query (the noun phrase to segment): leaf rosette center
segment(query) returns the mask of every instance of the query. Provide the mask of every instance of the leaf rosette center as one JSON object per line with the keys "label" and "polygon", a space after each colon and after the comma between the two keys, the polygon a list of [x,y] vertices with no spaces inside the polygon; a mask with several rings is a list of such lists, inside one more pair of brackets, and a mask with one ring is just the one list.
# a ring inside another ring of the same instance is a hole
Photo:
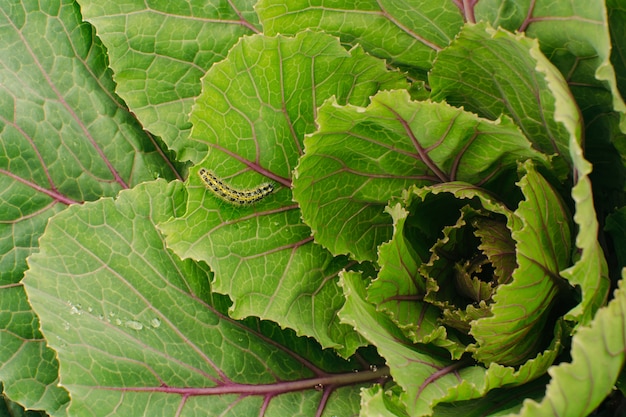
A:
{"label": "leaf rosette center", "polygon": [[[433,343],[449,349],[454,357],[460,347],[484,364],[519,365],[534,357],[554,342],[536,335],[553,334],[559,317],[576,302],[574,289],[559,273],[571,265],[571,216],[562,199],[530,162],[520,167],[520,180],[515,184],[523,198],[514,211],[485,189],[464,182],[452,182],[426,187],[412,187],[405,193],[401,202],[387,209],[394,219],[394,237],[380,248],[381,273],[370,287],[370,301],[389,313],[407,336],[417,343]],[[376,298],[379,292],[389,292],[393,286],[399,290],[392,296]],[[411,284],[398,284],[398,280],[411,280]]]}
{"label": "leaf rosette center", "polygon": [[443,236],[438,239],[431,249],[430,259],[420,267],[420,273],[426,281],[427,291],[423,300],[440,308],[443,312],[442,323],[468,335],[473,320],[491,315],[490,307],[493,303],[493,298],[500,285],[511,282],[513,272],[517,266],[515,255],[515,242],[512,238],[504,216],[491,214],[480,208],[478,201],[462,207],[459,218],[454,225],[443,227]]}

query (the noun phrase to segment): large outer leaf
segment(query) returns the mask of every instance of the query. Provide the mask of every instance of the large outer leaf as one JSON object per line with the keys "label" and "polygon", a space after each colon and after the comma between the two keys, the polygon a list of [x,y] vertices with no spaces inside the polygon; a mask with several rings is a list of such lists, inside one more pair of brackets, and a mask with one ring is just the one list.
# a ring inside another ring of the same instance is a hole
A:
{"label": "large outer leaf", "polygon": [[26,267],[26,257],[37,249],[39,238],[49,217],[71,204],[96,199],[104,195],[114,195],[121,189],[158,176],[174,178],[172,169],[154,141],[142,131],[141,127],[113,93],[113,84],[102,45],[94,36],[92,26],[82,23],[77,4],[71,1],[26,2],[7,0],[0,4],[0,151],[0,287],[0,377],[5,383],[5,394],[31,408],[44,408],[53,413],[67,401],[67,394],[56,386],[57,365],[54,353],[46,347],[38,328],[38,320],[32,312],[19,282]]}
{"label": "large outer leaf", "polygon": [[[494,28],[500,26],[511,31],[524,31],[527,36],[538,39],[543,52],[567,79],[578,102],[585,104],[585,118],[589,120],[609,111],[611,107],[622,113],[626,110],[626,106],[618,92],[615,74],[610,62],[610,53],[611,47],[605,2],[601,0],[594,0],[583,2],[571,0],[556,3],[550,0],[525,1],[509,0],[482,0],[476,3],[474,12],[477,20],[488,20]],[[622,130],[626,128],[623,119]]]}
{"label": "large outer leaf", "polygon": [[[503,30],[495,30],[484,24],[466,25],[451,45],[439,53],[429,77],[432,92],[430,97],[436,101],[442,100],[478,114],[483,117],[494,120],[505,114],[511,117],[537,149],[549,155],[556,154],[560,173],[565,177],[571,170],[571,158],[569,154],[569,134],[565,126],[555,120],[554,116],[556,99],[546,78],[539,67],[551,72],[555,78],[561,75],[540,52],[537,41],[526,38],[522,34],[514,35]],[[572,99],[569,108],[569,115],[576,124],[581,124],[579,112]]]}
{"label": "large outer leaf", "polygon": [[[360,383],[384,376],[384,369],[354,373],[350,364],[322,351],[314,342],[298,339],[261,324],[256,331],[223,315],[227,306],[225,297],[213,295],[209,287],[209,271],[205,264],[178,258],[166,248],[155,224],[172,216],[185,198],[185,190],[180,182],[155,181],[122,192],[117,200],[107,199],[70,208],[52,219],[41,241],[41,251],[29,258],[30,269],[24,281],[31,303],[41,319],[43,333],[60,358],[60,382],[71,393],[70,414],[74,416],[136,416],[140,415],[189,416],[225,415],[298,416],[353,414],[358,408]],[[332,368],[336,375],[323,370]],[[273,340],[280,340],[286,347]]]}
{"label": "large outer leaf", "polygon": [[428,0],[408,2],[367,0],[358,2],[347,2],[323,0],[301,1],[261,0],[256,7],[266,34],[294,34],[306,28],[319,29],[340,37],[342,42],[354,45],[361,44],[369,53],[385,59],[393,65],[407,69],[410,73],[423,79],[428,71],[437,52],[449,43],[463,23],[461,16],[453,2],[439,2]]}
{"label": "large outer leaf", "polygon": [[241,36],[258,32],[257,16],[253,9],[255,1],[247,0],[230,1],[226,3],[199,1],[153,1],[135,0],[123,1],[79,0],[85,19],[93,24],[108,50],[110,61],[118,86],[116,91],[125,101],[147,130],[159,136],[178,153],[178,160],[191,160],[196,162],[202,159],[208,148],[203,141],[188,141],[190,123],[188,117],[194,99],[201,91],[200,79],[212,64],[224,58],[229,50]]}
{"label": "large outer leaf", "polygon": [[[593,191],[596,196],[596,209],[600,218],[624,203],[625,171],[619,162],[618,151],[622,156],[622,164],[626,153],[624,134],[626,130],[626,106],[619,92],[616,76],[624,73],[619,57],[624,44],[622,35],[624,20],[620,15],[620,1],[593,0],[584,2],[540,0],[531,2],[512,0],[482,0],[476,3],[476,19],[487,19],[494,27],[501,26],[511,31],[525,31],[526,35],[538,39],[542,51],[564,76],[584,118],[585,156],[595,166],[592,175],[594,184]],[[590,275],[598,275],[598,266],[586,272]],[[572,105],[570,97],[563,105]],[[597,286],[599,292],[606,291],[601,286]]]}
{"label": "large outer leaf", "polygon": [[528,400],[517,417],[563,417],[588,416],[612,390],[626,360],[626,296],[623,279],[619,289],[615,291],[614,298],[609,304],[598,311],[589,326],[579,328],[572,341],[571,363],[564,363],[548,370],[552,378],[543,400],[539,402]]}
{"label": "large outer leaf", "polygon": [[563,124],[566,128],[570,136],[569,151],[573,162],[575,183],[571,190],[571,196],[575,205],[574,221],[578,227],[575,243],[579,251],[580,257],[573,266],[561,272],[561,275],[569,280],[571,284],[579,286],[582,292],[582,302],[569,313],[568,318],[576,320],[583,325],[589,323],[598,309],[606,303],[610,284],[608,276],[608,269],[603,251],[598,240],[599,225],[595,208],[591,180],[589,176],[592,170],[592,164],[586,160],[581,145],[581,130],[577,121],[571,117],[571,98],[568,90],[562,83],[561,77],[551,71],[549,67],[539,66],[539,70],[543,72],[556,99],[554,116],[555,120]]}
{"label": "large outer leaf", "polygon": [[[586,120],[592,121],[599,117],[603,119],[614,109],[623,114],[626,110],[626,106],[618,91],[615,74],[610,61],[611,44],[604,0],[594,0],[585,2],[541,0],[530,1],[508,0],[455,1],[440,3],[424,0],[417,2],[362,1],[357,4],[323,0],[291,2],[287,5],[279,0],[261,0],[258,6],[259,16],[267,33],[294,33],[309,27],[319,28],[341,37],[342,41],[353,45],[360,43],[369,52],[422,77],[430,69],[435,52],[444,48],[460,29],[463,21],[471,23],[485,21],[493,26],[526,33],[529,37],[539,39],[542,50],[568,80],[578,101],[590,104],[584,108]],[[610,12],[618,8],[609,1],[608,5]],[[622,131],[626,130],[626,118],[622,118]]]}
{"label": "large outer leaf", "polygon": [[340,101],[363,105],[378,88],[399,88],[407,85],[401,74],[388,72],[381,60],[365,55],[359,47],[347,52],[333,36],[304,31],[295,38],[254,36],[245,38],[231,50],[227,59],[211,68],[204,79],[204,91],[195,104],[191,119],[194,124],[193,137],[206,142],[211,149],[201,166],[215,171],[224,181],[237,188],[255,187],[268,177],[275,182],[276,191],[254,206],[237,207],[224,202],[203,186],[194,168],[189,181],[189,198],[185,215],[162,226],[170,246],[181,256],[206,261],[215,273],[214,289],[233,298],[231,315],[237,319],[253,315],[272,320],[303,334],[315,337],[324,347],[335,347],[349,356],[362,341],[350,327],[339,323],[335,314],[344,301],[336,284],[338,271],[350,264],[345,257],[335,258],[326,250],[312,242],[311,231],[301,220],[300,211],[291,196],[291,173],[302,153],[302,137],[315,129],[315,112],[320,103],[333,95]]}
{"label": "large outer leaf", "polygon": [[[530,1],[500,0],[434,2],[423,0],[416,2],[364,1],[355,4],[324,0],[291,2],[287,3],[277,0],[261,0],[258,5],[259,16],[267,33],[295,33],[311,26],[339,35],[344,43],[364,45],[365,50],[422,77],[430,68],[436,52],[444,48],[461,28],[463,21],[473,23],[487,20],[493,27],[502,27],[511,31],[525,32],[530,37],[539,39],[542,50],[572,84],[576,98],[593,98],[594,104],[588,108],[591,116],[605,113],[612,107],[623,114],[626,108],[618,92],[614,72],[609,60],[611,48],[604,1],[594,0],[585,2],[541,0]],[[622,119],[622,129],[626,128],[626,119]]]}
{"label": "large outer leaf", "polygon": [[294,197],[301,207],[304,220],[314,231],[316,240],[335,254],[349,253],[358,260],[375,260],[377,246],[390,238],[392,232],[391,217],[383,211],[389,200],[413,184],[424,185],[458,180],[478,184],[515,165],[517,160],[531,158],[545,162],[545,156],[531,148],[530,144],[515,125],[507,118],[494,122],[480,118],[475,115],[442,103],[411,101],[407,92],[403,90],[376,94],[366,109],[350,105],[341,107],[332,101],[325,103],[319,111],[317,131],[305,139],[305,156],[301,158],[294,181]]}

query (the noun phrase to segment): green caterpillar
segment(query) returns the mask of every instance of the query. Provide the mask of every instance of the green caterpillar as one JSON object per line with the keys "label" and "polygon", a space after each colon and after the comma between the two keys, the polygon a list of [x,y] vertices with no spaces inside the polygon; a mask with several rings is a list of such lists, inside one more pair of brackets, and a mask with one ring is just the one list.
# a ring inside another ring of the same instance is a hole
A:
{"label": "green caterpillar", "polygon": [[226,202],[237,205],[249,205],[257,202],[274,191],[274,186],[270,183],[264,183],[253,189],[238,190],[227,184],[218,177],[212,172],[202,167],[198,172],[200,177],[209,189]]}

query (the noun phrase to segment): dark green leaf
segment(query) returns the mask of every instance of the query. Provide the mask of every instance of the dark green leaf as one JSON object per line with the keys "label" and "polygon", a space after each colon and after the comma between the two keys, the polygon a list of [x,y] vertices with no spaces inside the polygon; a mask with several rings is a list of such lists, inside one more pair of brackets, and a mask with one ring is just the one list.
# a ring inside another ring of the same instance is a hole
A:
{"label": "dark green leaf", "polygon": [[358,44],[371,54],[385,59],[392,65],[407,69],[412,75],[424,79],[437,52],[448,44],[458,31],[462,24],[462,17],[453,2],[435,2],[424,0],[410,2],[378,1],[363,1],[355,3],[328,0],[296,1],[261,0],[256,6],[266,34],[293,34],[306,29],[318,29],[340,37],[342,42],[354,45]]}
{"label": "dark green leaf", "polygon": [[[442,100],[476,113],[483,117],[494,120],[505,114],[512,118],[535,148],[549,155],[557,154],[558,159],[554,162],[557,170],[565,177],[571,169],[571,160],[569,152],[569,134],[567,129],[555,119],[556,93],[551,90],[552,85],[542,72],[549,70],[554,77],[561,77],[559,73],[540,52],[537,42],[519,35],[514,35],[501,29],[495,30],[484,24],[474,25],[466,25],[451,45],[440,52],[429,76],[433,100]],[[568,116],[580,125],[580,114],[572,99]],[[565,79],[560,81],[565,87]]]}
{"label": "dark green leaf", "polygon": [[162,415],[166,416],[259,415],[271,416],[357,413],[361,384],[384,377],[386,371],[357,368],[363,372],[353,373],[353,365],[337,358],[332,352],[324,352],[313,342],[279,332],[275,325],[258,324],[252,329],[223,314],[228,305],[226,298],[211,293],[209,270],[205,264],[178,258],[166,248],[155,224],[174,216],[186,197],[182,183],[159,181],[141,185],[121,193],[116,200],[107,198],[80,206],[74,206],[52,219],[41,241],[41,251],[28,259],[31,266],[24,280],[29,298],[42,323],[42,331],[59,356],[61,385],[72,395],[68,414],[75,416],[112,416]]}
{"label": "dark green leaf", "polygon": [[5,395],[29,408],[46,409],[49,413],[62,415],[68,398],[66,392],[57,386],[58,379],[57,360],[40,333],[38,320],[31,310],[20,282],[26,267],[26,257],[38,249],[38,241],[49,218],[69,205],[114,195],[120,190],[157,177],[174,178],[176,174],[152,137],[145,132],[115,94],[105,51],[90,25],[83,22],[76,2],[55,0],[39,2],[9,0],[0,4],[0,302],[0,379],[5,382]]}
{"label": "dark green leaf", "polygon": [[161,137],[178,155],[180,161],[190,160],[196,162],[203,158],[207,150],[206,142],[189,139],[190,123],[188,116],[194,99],[201,91],[200,79],[214,62],[221,61],[241,36],[259,32],[256,14],[253,9],[255,1],[247,0],[230,1],[226,6],[208,2],[185,2],[181,1],[147,2],[140,0],[112,1],[80,0],[81,8],[86,20],[93,24],[108,51],[110,63],[118,85],[116,91],[125,101],[147,130]]}

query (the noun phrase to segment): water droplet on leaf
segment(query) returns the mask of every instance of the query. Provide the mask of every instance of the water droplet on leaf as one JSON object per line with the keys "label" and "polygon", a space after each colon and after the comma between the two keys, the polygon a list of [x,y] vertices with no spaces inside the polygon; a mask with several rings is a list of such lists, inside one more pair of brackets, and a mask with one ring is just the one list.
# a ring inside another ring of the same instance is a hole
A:
{"label": "water droplet on leaf", "polygon": [[82,315],[82,313],[83,313],[81,304],[72,304],[72,303],[68,301],[68,305],[70,306],[70,314],[73,315]]}
{"label": "water droplet on leaf", "polygon": [[140,322],[132,320],[128,320],[124,323],[125,327],[136,330],[142,330],[143,328],[143,324]]}

